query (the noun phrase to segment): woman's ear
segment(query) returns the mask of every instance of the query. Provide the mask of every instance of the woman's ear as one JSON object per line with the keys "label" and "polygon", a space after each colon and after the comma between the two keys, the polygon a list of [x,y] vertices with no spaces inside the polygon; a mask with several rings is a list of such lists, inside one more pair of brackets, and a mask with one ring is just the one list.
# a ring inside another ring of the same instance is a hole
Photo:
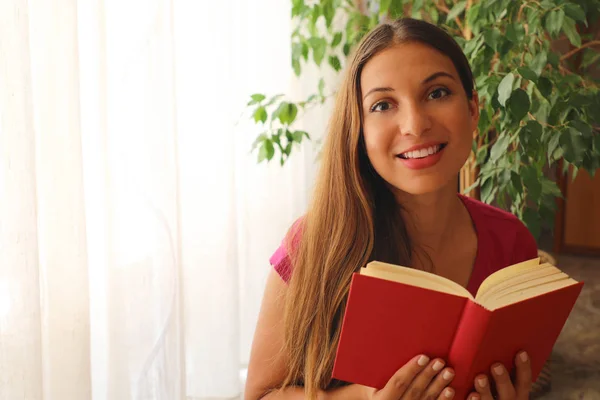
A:
{"label": "woman's ear", "polygon": [[477,128],[479,120],[480,114],[479,99],[478,94],[474,89],[472,97],[468,102],[469,102],[469,110],[471,115],[471,119],[472,129],[474,132]]}

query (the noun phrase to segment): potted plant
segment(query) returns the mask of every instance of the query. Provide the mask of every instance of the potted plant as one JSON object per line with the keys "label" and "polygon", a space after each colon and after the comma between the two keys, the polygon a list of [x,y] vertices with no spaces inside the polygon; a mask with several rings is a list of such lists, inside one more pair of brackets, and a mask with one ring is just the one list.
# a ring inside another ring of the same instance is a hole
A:
{"label": "potted plant", "polygon": [[[383,21],[405,16],[427,20],[445,28],[460,44],[471,64],[481,104],[481,117],[473,142],[472,157],[461,173],[461,190],[489,203],[493,202],[517,215],[537,237],[542,225],[552,223],[557,198],[562,195],[556,183],[544,173],[561,162],[563,171],[585,169],[593,175],[600,165],[600,81],[591,77],[590,71],[600,56],[600,41],[594,38],[593,27],[600,19],[600,2],[596,0],[460,0],[292,0],[292,16],[296,27],[292,35],[292,67],[299,76],[307,62],[339,72],[353,48],[368,30]],[[264,132],[258,136],[254,144],[260,162],[278,158],[282,166],[294,150],[294,145],[310,138],[309,133],[293,129],[293,123],[307,107],[322,104],[330,95],[325,94],[325,83],[321,78],[315,93],[303,101],[293,102],[281,95],[253,94],[248,104],[255,122],[264,126]]]}

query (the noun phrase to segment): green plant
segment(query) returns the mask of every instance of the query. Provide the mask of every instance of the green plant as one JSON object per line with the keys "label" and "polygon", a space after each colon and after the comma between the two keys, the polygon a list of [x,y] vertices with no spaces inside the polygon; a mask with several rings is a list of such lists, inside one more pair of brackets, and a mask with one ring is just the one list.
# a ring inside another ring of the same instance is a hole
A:
{"label": "green plant", "polygon": [[[555,182],[546,177],[545,170],[562,160],[564,168],[585,169],[593,175],[600,165],[600,80],[592,78],[589,73],[600,57],[600,41],[595,39],[590,25],[600,20],[600,0],[594,0],[480,0],[363,0],[322,0],[318,1],[292,0],[292,17],[297,25],[292,35],[292,65],[297,76],[302,73],[303,64],[310,62],[339,72],[343,67],[346,58],[364,34],[382,21],[407,16],[426,20],[444,27],[460,44],[471,64],[481,103],[481,118],[473,145],[473,156],[480,172],[472,187],[479,187],[481,199],[508,209],[525,222],[534,235],[538,236],[542,224],[553,221],[556,199],[561,193]],[[255,93],[249,103],[255,121],[266,128],[256,141],[253,148],[258,150],[258,161],[270,160],[278,154],[282,166],[290,155],[295,144],[311,138],[308,133],[291,129],[300,111],[324,102],[330,94],[325,94],[325,84],[321,78],[317,93],[298,103],[285,100],[283,95],[267,96]],[[571,48],[562,55],[553,48],[553,43],[563,42]]]}

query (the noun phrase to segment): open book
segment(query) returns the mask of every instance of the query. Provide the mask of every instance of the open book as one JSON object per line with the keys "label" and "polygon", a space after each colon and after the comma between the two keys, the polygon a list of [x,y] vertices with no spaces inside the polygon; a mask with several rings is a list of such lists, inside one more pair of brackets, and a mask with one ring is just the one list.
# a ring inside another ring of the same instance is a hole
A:
{"label": "open book", "polygon": [[465,288],[450,280],[427,272],[374,261],[353,276],[333,373],[334,378],[381,389],[393,374],[404,364],[418,354],[443,358],[457,373],[451,385],[456,391],[455,399],[463,399],[472,390],[474,377],[480,373],[488,373],[492,363],[502,362],[509,370],[514,367],[514,358],[518,351],[525,350],[530,355],[534,380],[539,374],[579,295],[583,285],[550,264],[540,264],[539,258],[504,268],[489,276],[482,284],[474,298]]}

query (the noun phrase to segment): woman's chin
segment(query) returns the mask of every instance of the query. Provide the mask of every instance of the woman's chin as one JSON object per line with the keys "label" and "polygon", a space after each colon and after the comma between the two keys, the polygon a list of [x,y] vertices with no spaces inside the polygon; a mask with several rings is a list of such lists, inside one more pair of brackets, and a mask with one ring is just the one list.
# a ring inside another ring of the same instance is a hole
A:
{"label": "woman's chin", "polygon": [[450,184],[458,190],[457,183],[447,177],[437,176],[424,177],[423,176],[410,180],[403,180],[392,185],[402,193],[415,196],[429,194],[440,191],[447,188]]}

